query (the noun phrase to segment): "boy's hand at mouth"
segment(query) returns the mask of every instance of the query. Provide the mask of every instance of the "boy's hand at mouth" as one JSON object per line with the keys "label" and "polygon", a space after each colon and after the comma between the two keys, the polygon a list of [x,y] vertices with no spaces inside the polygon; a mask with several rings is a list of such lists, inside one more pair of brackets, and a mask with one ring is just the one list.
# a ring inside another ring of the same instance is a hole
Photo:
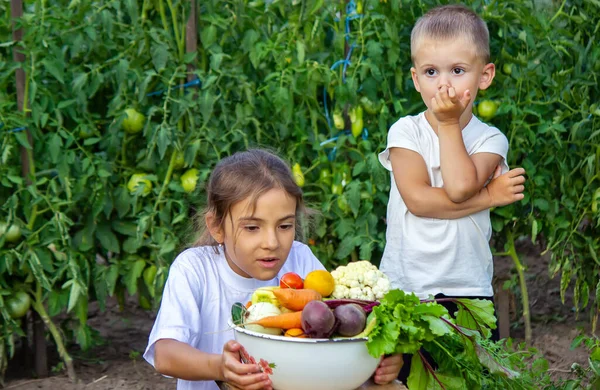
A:
{"label": "boy's hand at mouth", "polygon": [[468,105],[471,99],[471,94],[469,90],[465,90],[462,96],[457,96],[456,90],[452,86],[442,85],[436,94],[431,100],[431,109],[439,124],[444,126],[451,125],[458,125],[459,123],[460,117]]}

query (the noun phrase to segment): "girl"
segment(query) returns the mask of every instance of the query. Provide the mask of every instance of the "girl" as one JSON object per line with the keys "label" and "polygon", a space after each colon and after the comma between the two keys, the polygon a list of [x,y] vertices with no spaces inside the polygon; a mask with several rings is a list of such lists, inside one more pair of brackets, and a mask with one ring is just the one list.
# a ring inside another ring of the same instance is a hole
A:
{"label": "girl", "polygon": [[[324,268],[307,246],[294,240],[307,210],[304,205],[301,190],[296,184],[287,163],[267,151],[257,149],[237,153],[219,162],[212,173],[207,186],[207,203],[202,222],[206,227],[195,247],[186,250],[177,257],[171,266],[165,287],[159,312],[152,330],[144,357],[161,374],[178,378],[177,390],[208,390],[219,389],[214,381],[223,381],[241,390],[271,389],[271,382],[256,364],[243,364],[240,360],[240,345],[233,340],[233,331],[227,329],[233,302],[248,302],[253,291],[259,287],[277,285],[280,277],[287,272],[294,272],[303,277],[310,271]],[[401,356],[384,358],[374,377],[376,383],[387,383],[396,378],[402,364]]]}

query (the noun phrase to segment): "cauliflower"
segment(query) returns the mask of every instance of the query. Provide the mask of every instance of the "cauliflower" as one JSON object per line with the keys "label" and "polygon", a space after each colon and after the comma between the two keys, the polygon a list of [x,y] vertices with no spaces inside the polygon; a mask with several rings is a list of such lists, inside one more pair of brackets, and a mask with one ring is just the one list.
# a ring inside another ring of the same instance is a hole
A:
{"label": "cauliflower", "polygon": [[343,299],[346,298],[353,299],[374,300],[381,299],[390,290],[390,282],[386,275],[379,271],[376,266],[365,260],[352,262],[345,266],[340,266],[331,272],[335,282],[335,288],[332,294],[333,298]]}

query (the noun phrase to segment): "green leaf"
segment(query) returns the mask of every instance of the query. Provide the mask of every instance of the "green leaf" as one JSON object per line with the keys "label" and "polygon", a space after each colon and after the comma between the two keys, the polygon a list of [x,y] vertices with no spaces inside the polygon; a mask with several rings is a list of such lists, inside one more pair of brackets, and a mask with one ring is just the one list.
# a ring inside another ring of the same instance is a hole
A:
{"label": "green leaf", "polygon": [[355,241],[354,237],[350,236],[346,236],[340,243],[335,253],[335,257],[338,259],[343,259],[348,257],[354,248],[355,246],[354,240]]}
{"label": "green leaf", "polygon": [[207,49],[211,46],[216,42],[217,34],[217,30],[215,26],[214,25],[210,25],[201,29],[200,37],[201,37],[202,46]]}
{"label": "green leaf", "polygon": [[60,82],[64,84],[64,70],[63,72],[64,67],[55,59],[48,58],[44,58],[41,62],[46,71],[47,71]]}
{"label": "green leaf", "polygon": [[137,291],[137,281],[140,277],[145,267],[145,261],[140,259],[134,262],[125,277],[125,285],[130,295],[135,295]]}
{"label": "green leaf", "polygon": [[304,42],[300,40],[297,40],[296,42],[296,46],[297,56],[299,64],[300,64],[304,63],[305,59],[305,55],[306,49]]}
{"label": "green leaf", "polygon": [[408,379],[407,386],[412,390],[427,390],[428,383],[430,379],[430,375],[426,372],[421,356],[417,353],[412,356],[410,373]]}
{"label": "green leaf", "polygon": [[482,324],[492,329],[496,329],[496,318],[494,315],[494,306],[492,301],[483,299],[458,299],[456,300],[458,307],[458,313],[456,319],[457,324],[472,329],[479,329],[478,324]]}
{"label": "green leaf", "polygon": [[35,278],[45,290],[50,291],[52,290],[51,284],[44,272],[44,268],[40,259],[35,251],[36,250],[29,250],[25,256],[27,260],[29,267],[33,274]]}
{"label": "green leaf", "polygon": [[475,349],[480,362],[486,367],[493,373],[512,379],[516,378],[521,374],[503,365],[499,362],[486,350],[480,345],[476,343]]}
{"label": "green leaf", "polygon": [[76,305],[79,298],[82,293],[83,290],[79,283],[75,280],[73,280],[73,281],[70,285],[70,289],[69,300],[67,310],[67,312],[71,312]]}
{"label": "green leaf", "polygon": [[33,149],[32,148],[27,137],[27,132],[25,131],[14,132],[15,137],[19,143],[20,145],[29,150]]}
{"label": "green leaf", "polygon": [[163,44],[157,44],[152,47],[152,62],[157,72],[160,72],[165,69],[167,61],[169,56],[168,47]]}
{"label": "green leaf", "polygon": [[96,233],[96,237],[100,242],[103,247],[107,250],[116,253],[120,252],[119,242],[115,234],[111,231],[110,225],[106,224],[100,224],[97,228]]}

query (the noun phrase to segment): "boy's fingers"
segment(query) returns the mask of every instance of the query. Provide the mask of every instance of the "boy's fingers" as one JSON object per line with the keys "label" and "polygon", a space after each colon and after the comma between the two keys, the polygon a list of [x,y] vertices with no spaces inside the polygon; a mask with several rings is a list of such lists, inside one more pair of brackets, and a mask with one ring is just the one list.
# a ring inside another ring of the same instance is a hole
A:
{"label": "boy's fingers", "polygon": [[519,185],[514,187],[514,191],[517,193],[521,193],[524,192],[525,187],[523,185]]}
{"label": "boy's fingers", "polygon": [[509,171],[510,175],[510,177],[515,177],[520,175],[524,175],[525,173],[525,169],[520,167],[516,168],[515,168]]}
{"label": "boy's fingers", "polygon": [[502,169],[500,165],[498,165],[495,170],[493,178],[495,179],[496,178],[500,176],[502,172]]}

